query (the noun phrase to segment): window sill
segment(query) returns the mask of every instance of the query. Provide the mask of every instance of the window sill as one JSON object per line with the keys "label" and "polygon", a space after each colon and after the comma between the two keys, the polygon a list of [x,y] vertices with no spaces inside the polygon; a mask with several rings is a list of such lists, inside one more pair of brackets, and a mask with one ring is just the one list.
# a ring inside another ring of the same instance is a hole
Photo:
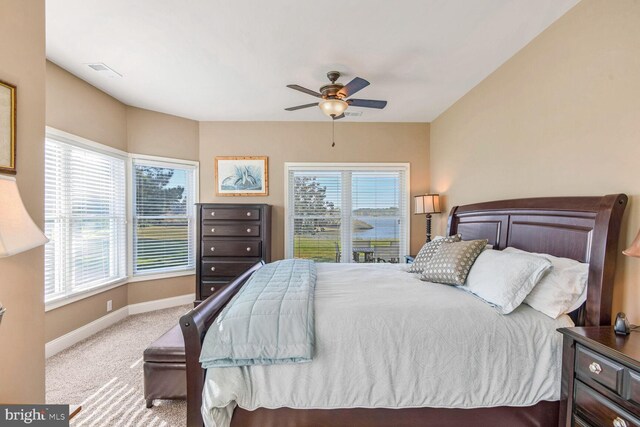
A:
{"label": "window sill", "polygon": [[58,298],[50,302],[45,302],[45,312],[47,312],[90,297],[127,284],[129,279],[124,279],[113,283],[96,287],[76,293],[70,296]]}
{"label": "window sill", "polygon": [[159,273],[141,274],[130,277],[128,281],[131,283],[169,278],[185,276],[195,275],[195,269],[190,270],[186,270],[171,272],[163,273]]}

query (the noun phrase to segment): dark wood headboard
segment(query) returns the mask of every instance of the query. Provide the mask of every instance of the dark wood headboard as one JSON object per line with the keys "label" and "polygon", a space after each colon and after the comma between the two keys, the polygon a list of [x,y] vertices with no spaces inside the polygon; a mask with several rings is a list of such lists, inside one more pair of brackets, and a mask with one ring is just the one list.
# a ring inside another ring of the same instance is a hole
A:
{"label": "dark wood headboard", "polygon": [[448,235],[461,233],[463,240],[488,239],[495,249],[503,249],[509,246],[532,252],[545,253],[589,263],[589,272],[587,302],[573,317],[577,325],[610,325],[612,295],[619,236],[622,218],[628,199],[623,193],[599,197],[564,197],[517,199],[481,203],[454,207],[450,213],[448,223]]}

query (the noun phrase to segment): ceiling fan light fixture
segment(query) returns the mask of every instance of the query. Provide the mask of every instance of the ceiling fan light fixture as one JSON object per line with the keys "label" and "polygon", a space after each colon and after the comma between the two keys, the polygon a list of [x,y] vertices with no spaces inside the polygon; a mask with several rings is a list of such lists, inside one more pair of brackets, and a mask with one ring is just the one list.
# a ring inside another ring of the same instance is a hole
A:
{"label": "ceiling fan light fixture", "polygon": [[340,99],[325,99],[318,104],[323,113],[331,117],[335,117],[339,116],[344,113],[347,108],[349,104],[345,101]]}

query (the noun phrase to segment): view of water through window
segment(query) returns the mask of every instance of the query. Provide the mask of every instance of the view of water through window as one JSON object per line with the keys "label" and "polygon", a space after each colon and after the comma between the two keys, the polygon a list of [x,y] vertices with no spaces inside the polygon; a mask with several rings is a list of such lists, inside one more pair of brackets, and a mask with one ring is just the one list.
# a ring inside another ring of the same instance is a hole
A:
{"label": "view of water through window", "polygon": [[[404,254],[406,227],[405,189],[404,185],[405,175],[403,170],[393,171],[322,171],[293,171],[289,173],[290,204],[293,208],[291,220],[293,225],[293,256],[325,262],[399,262]],[[343,228],[349,223],[348,229]]]}

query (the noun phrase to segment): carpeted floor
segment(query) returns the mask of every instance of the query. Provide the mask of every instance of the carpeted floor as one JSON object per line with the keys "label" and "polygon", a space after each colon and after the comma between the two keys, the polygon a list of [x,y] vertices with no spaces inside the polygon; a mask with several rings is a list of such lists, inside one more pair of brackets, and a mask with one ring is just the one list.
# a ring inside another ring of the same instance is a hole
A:
{"label": "carpeted floor", "polygon": [[71,426],[142,426],[149,427],[172,426],[179,427],[186,425],[186,403],[182,401],[156,400],[153,408],[147,410],[143,396],[143,372],[142,357],[144,349],[153,341],[178,322],[179,317],[190,309],[190,305],[172,308],[131,316],[114,325],[46,360],[46,395],[47,403],[56,404],[82,404],[82,412],[72,421]]}

